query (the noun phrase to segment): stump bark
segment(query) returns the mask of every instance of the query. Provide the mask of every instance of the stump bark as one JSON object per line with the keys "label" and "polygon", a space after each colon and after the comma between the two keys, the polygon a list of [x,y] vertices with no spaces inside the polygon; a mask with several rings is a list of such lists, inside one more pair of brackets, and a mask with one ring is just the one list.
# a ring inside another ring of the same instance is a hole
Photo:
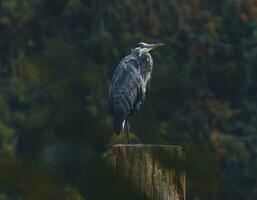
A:
{"label": "stump bark", "polygon": [[121,144],[119,145],[113,145],[106,157],[108,162],[114,170],[116,174],[125,178],[134,185],[137,190],[141,194],[139,199],[160,200],[185,200],[185,169],[184,165],[185,157],[181,147],[165,145],[149,145],[137,144],[127,145]]}

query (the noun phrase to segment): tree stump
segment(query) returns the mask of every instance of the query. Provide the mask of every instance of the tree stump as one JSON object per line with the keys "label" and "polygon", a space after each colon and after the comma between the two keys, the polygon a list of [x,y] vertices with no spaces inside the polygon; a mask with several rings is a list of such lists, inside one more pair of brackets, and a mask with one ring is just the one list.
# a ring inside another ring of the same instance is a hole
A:
{"label": "tree stump", "polygon": [[184,166],[185,157],[181,147],[165,145],[154,145],[134,144],[130,145],[120,144],[118,145],[113,145],[106,157],[108,162],[114,170],[116,174],[123,177],[133,184],[140,193],[140,197],[137,199],[162,200],[185,200],[185,164]]}

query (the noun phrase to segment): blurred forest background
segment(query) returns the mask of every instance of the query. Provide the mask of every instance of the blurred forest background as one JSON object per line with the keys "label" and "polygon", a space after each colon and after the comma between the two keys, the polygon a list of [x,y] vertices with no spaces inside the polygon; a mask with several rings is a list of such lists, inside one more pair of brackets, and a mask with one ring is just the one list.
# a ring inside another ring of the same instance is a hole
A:
{"label": "blurred forest background", "polygon": [[20,200],[61,199],[66,200],[123,199],[134,199],[132,189],[127,193],[114,187],[112,183],[116,180],[101,158],[107,146],[113,143],[123,141],[113,135],[107,109],[107,98],[108,88],[113,73],[120,60],[140,41],[151,42],[165,42],[167,45],[153,52],[154,66],[151,88],[142,111],[133,118],[132,129],[142,143],[181,145],[187,154],[187,200],[257,200],[257,93],[257,0],[141,0],[114,0],[110,1],[100,0],[0,0],[0,200]]}

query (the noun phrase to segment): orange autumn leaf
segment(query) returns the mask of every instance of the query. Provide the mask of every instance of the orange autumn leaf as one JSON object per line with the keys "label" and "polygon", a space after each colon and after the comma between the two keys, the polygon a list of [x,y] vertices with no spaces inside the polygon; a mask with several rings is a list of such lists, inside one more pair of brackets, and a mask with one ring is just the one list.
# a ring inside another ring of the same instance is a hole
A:
{"label": "orange autumn leaf", "polygon": [[249,18],[247,14],[245,13],[241,13],[240,16],[241,21],[245,23],[248,22]]}

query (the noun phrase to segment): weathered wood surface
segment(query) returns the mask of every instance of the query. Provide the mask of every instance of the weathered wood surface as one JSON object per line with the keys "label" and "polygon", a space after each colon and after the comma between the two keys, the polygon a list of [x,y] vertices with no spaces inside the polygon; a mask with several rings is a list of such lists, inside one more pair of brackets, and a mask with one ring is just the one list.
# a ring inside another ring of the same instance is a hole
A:
{"label": "weathered wood surface", "polygon": [[123,176],[134,185],[141,195],[139,199],[160,200],[185,200],[185,192],[186,188],[185,184],[185,173],[184,166],[185,156],[181,147],[165,145],[151,145],[135,144],[129,145],[122,144],[118,145],[114,145],[106,157],[108,162],[119,176]]}

